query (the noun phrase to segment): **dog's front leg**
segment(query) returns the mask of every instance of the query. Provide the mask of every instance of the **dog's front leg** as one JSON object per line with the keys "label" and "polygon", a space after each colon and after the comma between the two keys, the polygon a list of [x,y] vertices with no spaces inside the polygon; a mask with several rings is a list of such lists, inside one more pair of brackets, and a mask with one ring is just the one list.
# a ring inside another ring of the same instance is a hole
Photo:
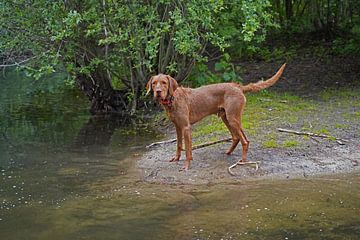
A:
{"label": "dog's front leg", "polygon": [[177,146],[175,158],[174,156],[170,161],[171,162],[178,162],[181,156],[182,147],[183,137],[183,132],[181,128],[177,126],[175,126],[176,130],[177,138]]}
{"label": "dog's front leg", "polygon": [[184,170],[188,170],[190,166],[190,162],[192,159],[192,146],[191,129],[191,125],[189,124],[188,126],[184,127],[183,131],[185,143],[186,155],[186,159],[183,168]]}

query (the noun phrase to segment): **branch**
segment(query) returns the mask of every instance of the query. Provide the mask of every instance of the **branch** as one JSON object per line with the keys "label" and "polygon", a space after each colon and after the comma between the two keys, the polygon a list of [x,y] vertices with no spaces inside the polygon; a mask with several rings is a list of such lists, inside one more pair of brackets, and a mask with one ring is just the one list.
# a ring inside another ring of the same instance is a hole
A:
{"label": "branch", "polygon": [[0,65],[0,68],[3,68],[15,66],[20,66],[20,65],[29,61],[37,57],[38,56],[33,56],[33,57],[23,60],[19,62],[16,62],[12,64],[4,64]]}
{"label": "branch", "polygon": [[202,144],[196,145],[192,147],[192,150],[203,148],[209,146],[220,143],[230,141],[233,139],[231,138],[225,138],[227,139],[223,139],[210,142]]}
{"label": "branch", "polygon": [[173,57],[174,54],[172,54],[173,50],[173,46],[172,39],[175,29],[173,28],[171,32],[169,34],[166,51],[165,52],[165,56],[160,58],[159,56],[159,63],[162,63],[158,66],[162,67],[159,69],[161,73],[165,71],[168,64],[172,61]]}
{"label": "branch", "polygon": [[150,148],[155,146],[164,144],[176,142],[177,141],[176,137],[175,139],[165,140],[167,141],[162,141],[151,143],[151,144],[146,146],[146,148]]}
{"label": "branch", "polygon": [[[310,132],[304,132],[292,130],[287,129],[277,128],[277,130],[281,132],[292,133],[298,135],[304,135],[314,137],[326,138],[330,139],[334,139],[338,141],[342,141],[346,142],[349,141],[344,139],[338,138],[337,138],[333,136],[322,134],[318,134]],[[339,142],[337,143],[341,144],[343,143]]]}
{"label": "branch", "polygon": [[[227,138],[225,139],[218,140],[210,142],[209,142],[202,144],[196,145],[192,147],[192,150],[194,150],[202,148],[216,144],[224,142],[230,141],[233,139],[231,138]],[[165,141],[155,142],[151,144],[146,146],[146,148],[150,148],[158,145],[170,143],[176,142],[178,140],[175,138],[173,139],[167,140]],[[184,152],[184,149],[183,150]]]}

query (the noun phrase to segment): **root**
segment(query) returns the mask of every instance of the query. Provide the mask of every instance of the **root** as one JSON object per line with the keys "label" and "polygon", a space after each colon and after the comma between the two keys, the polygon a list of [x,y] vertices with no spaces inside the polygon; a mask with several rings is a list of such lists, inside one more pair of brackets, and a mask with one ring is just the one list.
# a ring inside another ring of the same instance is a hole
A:
{"label": "root", "polygon": [[230,170],[234,168],[238,165],[255,165],[255,171],[257,171],[259,167],[259,163],[257,162],[251,162],[253,161],[247,162],[242,162],[242,160],[239,161],[229,167],[228,170],[229,174],[233,176],[236,176],[236,174]]}

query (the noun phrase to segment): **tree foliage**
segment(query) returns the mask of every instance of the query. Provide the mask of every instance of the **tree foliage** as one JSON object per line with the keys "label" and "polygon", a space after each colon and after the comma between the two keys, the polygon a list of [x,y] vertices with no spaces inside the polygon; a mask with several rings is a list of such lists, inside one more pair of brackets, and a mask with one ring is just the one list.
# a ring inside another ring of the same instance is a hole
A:
{"label": "tree foliage", "polygon": [[269,0],[246,1],[240,0],[227,1],[225,7],[226,11],[222,12],[220,17],[218,19],[218,28],[217,32],[222,36],[229,45],[230,49],[229,51],[241,55],[241,52],[253,50],[254,46],[258,43],[260,43],[265,40],[266,34],[269,28],[272,28],[277,26],[274,21],[272,14],[270,11],[271,4]]}
{"label": "tree foliage", "polygon": [[[159,72],[165,72],[175,75],[180,81],[188,75],[195,61],[200,59],[205,47],[209,42],[220,47],[225,43],[213,31],[213,14],[221,9],[223,3],[216,1],[211,2],[203,1],[112,1],[106,0],[76,1],[32,1],[22,0],[3,2],[1,8],[2,50],[2,58],[8,61],[17,61],[17,57],[33,57],[37,59],[25,67],[28,72],[38,78],[44,74],[54,72],[60,67],[64,67],[93,103],[92,110],[97,111],[117,111],[121,109],[135,109],[137,100],[145,83],[151,74]],[[115,81],[120,89],[124,92],[115,91],[113,87]]]}
{"label": "tree foliage", "polygon": [[301,0],[297,1],[291,0],[272,0],[272,3],[274,15],[281,26],[288,30],[300,32],[308,31],[323,32],[330,37],[336,34],[340,30],[350,29],[357,20],[360,5],[359,1],[347,0]]}
{"label": "tree foliage", "polygon": [[[256,0],[252,1],[238,0],[221,1],[209,0],[160,0],[156,1],[100,0],[59,0],[55,1],[39,0],[5,0],[0,2],[0,58],[3,66],[22,66],[27,73],[38,79],[47,74],[59,71],[66,71],[69,75],[68,84],[76,83],[91,101],[91,109],[93,113],[102,113],[124,111],[134,111],[142,101],[143,88],[150,76],[161,72],[171,74],[180,82],[187,78],[191,73],[199,73],[204,78],[192,77],[191,81],[198,81],[195,85],[207,82],[230,81],[237,78],[230,61],[233,55],[241,56],[243,52],[254,51],[264,39],[269,29],[273,27],[300,32],[310,29],[317,31],[324,29],[329,33],[336,33],[338,29],[352,28],[359,14],[359,4],[349,0],[344,1],[336,0]],[[204,64],[211,58],[219,58],[216,68],[220,75],[211,75]]]}
{"label": "tree foliage", "polygon": [[[232,41],[239,39],[250,41],[260,27],[260,19],[266,19],[259,11],[268,6],[268,0],[248,1],[233,0],[226,3],[222,1],[189,0],[131,1],[96,0],[83,1],[77,0],[57,1],[35,0],[17,0],[15,1],[2,1],[0,15],[1,37],[0,42],[2,51],[1,56],[5,63],[24,62],[31,59],[25,68],[28,73],[38,78],[45,74],[64,68],[90,99],[93,112],[108,112],[128,109],[135,110],[144,85],[152,74],[163,72],[173,75],[180,82],[188,76],[196,62],[207,61],[203,51],[209,46],[222,50]],[[220,26],[234,20],[233,26],[226,31]]]}
{"label": "tree foliage", "polygon": [[279,32],[283,35],[288,36],[310,36],[316,39],[327,42],[326,45],[330,47],[335,54],[348,55],[360,55],[360,1],[346,0],[301,0],[297,1],[291,0],[272,0],[273,13],[275,20],[281,27]]}

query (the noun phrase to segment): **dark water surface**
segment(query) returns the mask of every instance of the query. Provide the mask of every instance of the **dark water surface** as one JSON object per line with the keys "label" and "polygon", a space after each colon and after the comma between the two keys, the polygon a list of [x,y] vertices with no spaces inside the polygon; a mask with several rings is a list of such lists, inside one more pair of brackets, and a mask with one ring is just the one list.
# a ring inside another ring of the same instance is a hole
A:
{"label": "dark water surface", "polygon": [[325,176],[309,179],[245,181],[241,184],[221,184],[209,186],[180,186],[149,184],[141,181],[141,174],[136,168],[136,160],[144,150],[144,146],[158,138],[157,134],[144,128],[141,124],[124,125],[122,117],[102,118],[90,118],[87,102],[80,93],[64,86],[62,75],[41,81],[31,80],[16,72],[10,72],[0,78],[0,239],[187,239],[360,239],[360,174]]}

